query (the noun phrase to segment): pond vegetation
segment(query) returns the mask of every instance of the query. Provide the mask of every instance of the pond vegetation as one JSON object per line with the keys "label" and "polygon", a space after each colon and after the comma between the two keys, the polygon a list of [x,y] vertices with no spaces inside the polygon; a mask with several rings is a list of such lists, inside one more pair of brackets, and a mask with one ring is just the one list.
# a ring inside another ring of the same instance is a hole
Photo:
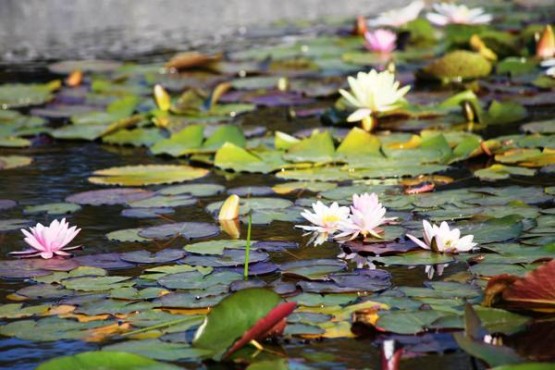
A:
{"label": "pond vegetation", "polygon": [[1,366],[13,369],[111,369],[246,368],[250,369],[371,368],[441,368],[552,369],[555,322],[555,229],[553,199],[555,192],[555,37],[552,29],[555,9],[492,1],[486,9],[441,3],[428,8],[420,1],[375,17],[329,25],[325,33],[269,40],[254,47],[182,52],[164,61],[156,55],[132,62],[102,60],[58,61],[15,82],[8,69],[0,89],[0,224]]}

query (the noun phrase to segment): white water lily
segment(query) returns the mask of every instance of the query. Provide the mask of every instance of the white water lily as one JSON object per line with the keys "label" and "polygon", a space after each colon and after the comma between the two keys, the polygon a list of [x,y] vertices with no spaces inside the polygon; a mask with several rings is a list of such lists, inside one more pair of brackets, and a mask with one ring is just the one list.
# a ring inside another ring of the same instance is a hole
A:
{"label": "white water lily", "polygon": [[545,72],[546,75],[549,76],[553,78],[555,78],[555,58],[553,58],[541,62],[541,67],[547,68]]}
{"label": "white water lily", "polygon": [[406,235],[419,246],[425,249],[440,253],[449,253],[468,252],[478,244],[473,242],[473,235],[468,235],[461,238],[460,230],[456,228],[450,229],[449,225],[444,220],[439,227],[435,224],[431,224],[425,220],[423,222],[424,234],[423,236],[424,242],[414,236],[409,234]]}
{"label": "white water lily", "polygon": [[417,18],[425,5],[424,1],[413,1],[408,5],[402,8],[394,9],[381,13],[378,17],[374,19],[369,21],[369,24],[374,27],[383,26],[398,27],[402,26],[411,21]]}
{"label": "white water lily", "polygon": [[304,210],[301,214],[303,217],[313,224],[309,226],[305,225],[296,225],[295,227],[300,228],[314,234],[312,240],[316,246],[322,243],[331,235],[337,231],[340,224],[348,219],[350,211],[348,207],[343,206],[339,206],[337,202],[332,203],[329,207],[320,201],[318,201],[312,205],[314,212],[310,212],[309,210]]}
{"label": "white water lily", "polygon": [[426,265],[425,268],[425,272],[429,280],[433,279],[434,276],[437,272],[437,276],[439,277],[443,275],[444,269],[450,264],[437,264],[433,265]]}
{"label": "white water lily", "polygon": [[351,217],[340,223],[339,228],[342,231],[335,237],[351,240],[360,235],[364,237],[373,236],[379,238],[382,230],[378,227],[391,221],[391,218],[385,218],[386,208],[379,202],[378,197],[375,193],[370,194],[365,193],[361,195],[353,194],[353,204],[350,208],[351,212]]}
{"label": "white water lily", "polygon": [[403,100],[404,95],[409,91],[410,86],[399,88],[400,83],[395,80],[395,75],[388,71],[378,72],[372,69],[369,73],[359,72],[356,78],[349,76],[348,81],[351,91],[339,90],[340,93],[352,107],[357,108],[347,119],[348,122],[355,122],[360,121],[376,113],[386,112],[397,108]]}
{"label": "white water lily", "polygon": [[426,16],[431,23],[438,26],[444,26],[448,24],[486,24],[492,21],[492,15],[485,13],[484,9],[479,7],[477,8],[469,8],[465,5],[461,5],[445,3],[437,3],[432,6],[435,12],[428,13]]}

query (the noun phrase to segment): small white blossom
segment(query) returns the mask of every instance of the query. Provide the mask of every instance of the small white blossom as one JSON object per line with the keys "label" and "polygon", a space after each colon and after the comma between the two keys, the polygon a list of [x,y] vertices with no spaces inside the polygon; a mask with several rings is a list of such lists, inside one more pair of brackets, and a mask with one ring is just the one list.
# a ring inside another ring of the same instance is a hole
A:
{"label": "small white blossom", "polygon": [[428,13],[426,16],[431,23],[438,26],[444,26],[448,24],[467,24],[471,25],[480,24],[488,24],[492,19],[492,15],[485,13],[484,8],[469,8],[465,5],[461,5],[446,3],[437,3],[432,6],[435,12]]}
{"label": "small white blossom", "polygon": [[478,244],[473,242],[473,235],[468,235],[461,238],[460,230],[456,228],[450,229],[447,222],[443,221],[439,227],[424,220],[423,223],[424,230],[423,241],[410,234],[406,235],[419,246],[425,249],[441,253],[449,253],[468,252]]}

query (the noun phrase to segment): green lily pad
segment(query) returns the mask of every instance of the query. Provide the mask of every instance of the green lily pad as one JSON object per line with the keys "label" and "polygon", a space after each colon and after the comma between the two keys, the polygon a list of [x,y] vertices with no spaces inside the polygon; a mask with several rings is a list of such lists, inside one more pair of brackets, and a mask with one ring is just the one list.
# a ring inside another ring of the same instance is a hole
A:
{"label": "green lily pad", "polygon": [[181,359],[201,358],[205,356],[210,355],[211,351],[186,346],[181,343],[174,343],[166,342],[155,339],[149,339],[145,340],[140,340],[126,341],[102,347],[102,352],[120,352],[133,353],[157,360],[174,361]]}
{"label": "green lily pad", "polygon": [[137,166],[132,166],[114,167],[94,172],[95,177],[90,177],[89,181],[95,184],[110,185],[133,186],[139,186],[189,181],[206,176],[210,171],[185,165],[139,165]]}
{"label": "green lily pad", "polygon": [[58,357],[43,363],[37,367],[37,370],[57,370],[62,369],[85,370],[96,370],[100,369],[109,370],[130,370],[134,369],[149,370],[177,370],[181,367],[173,365],[159,362],[146,357],[135,354],[123,352],[96,351],[86,352],[71,356]]}
{"label": "green lily pad", "polygon": [[122,242],[146,242],[151,240],[146,238],[139,236],[139,232],[143,229],[139,228],[134,228],[132,229],[126,229],[114,231],[107,234],[106,233],[106,237],[111,240]]}
{"label": "green lily pad", "polygon": [[488,76],[492,69],[491,63],[480,54],[468,51],[460,50],[456,50],[430,63],[421,70],[421,76],[435,78],[435,79],[452,81],[478,78]]}
{"label": "green lily pad", "polygon": [[35,206],[30,206],[25,208],[24,211],[25,214],[31,214],[40,213],[44,212],[50,215],[58,215],[69,214],[77,211],[81,209],[81,206],[73,203],[49,203],[51,204],[46,204]]}
{"label": "green lily pad", "polygon": [[31,157],[21,156],[15,155],[12,155],[8,156],[0,156],[0,170],[6,170],[15,168],[19,167],[23,167],[31,164],[33,160]]}
{"label": "green lily pad", "polygon": [[52,92],[58,85],[53,83],[49,84],[8,84],[0,85],[0,107],[3,109],[19,108],[34,105],[39,105],[45,103],[53,98]]}

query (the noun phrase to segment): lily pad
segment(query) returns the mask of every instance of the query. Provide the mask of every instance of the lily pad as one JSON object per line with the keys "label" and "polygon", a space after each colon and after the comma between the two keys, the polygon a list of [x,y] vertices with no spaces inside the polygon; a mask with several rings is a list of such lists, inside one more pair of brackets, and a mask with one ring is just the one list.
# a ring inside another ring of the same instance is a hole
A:
{"label": "lily pad", "polygon": [[140,264],[153,264],[164,263],[178,260],[184,257],[185,255],[184,251],[180,250],[172,249],[166,249],[156,253],[151,253],[145,250],[139,251],[129,252],[123,253],[119,256],[123,261]]}
{"label": "lily pad", "polygon": [[81,209],[79,205],[72,203],[49,203],[51,204],[46,204],[35,206],[30,206],[25,208],[24,211],[25,214],[31,214],[40,213],[44,212],[50,215],[58,215],[69,214],[77,211]]}
{"label": "lily pad", "polygon": [[184,165],[141,165],[137,166],[133,166],[115,167],[96,171],[93,173],[96,177],[89,178],[89,181],[96,184],[130,186],[139,186],[189,181],[206,176],[209,172],[208,170]]}
{"label": "lily pad", "polygon": [[151,370],[159,369],[160,370],[177,370],[181,368],[174,365],[159,362],[146,357],[135,354],[123,352],[112,352],[108,351],[104,352],[98,351],[81,353],[73,356],[65,356],[56,358],[45,362],[40,365],[36,370],[57,370],[62,369],[85,370],[105,369],[106,370],[130,370],[134,369]]}
{"label": "lily pad", "polygon": [[458,50],[449,53],[425,66],[422,70],[422,76],[431,77],[442,80],[447,80],[470,79],[484,77],[490,74],[492,67],[490,62],[478,53],[462,50]]}
{"label": "lily pad", "polygon": [[80,204],[81,205],[107,205],[126,204],[130,202],[145,199],[153,196],[154,193],[143,189],[129,188],[111,188],[113,189],[93,190],[75,194],[66,198],[67,202]]}
{"label": "lily pad", "polygon": [[182,222],[150,227],[142,229],[139,233],[139,236],[151,239],[166,239],[178,236],[184,237],[188,239],[197,239],[216,235],[220,233],[219,227],[208,223],[194,222]]}

